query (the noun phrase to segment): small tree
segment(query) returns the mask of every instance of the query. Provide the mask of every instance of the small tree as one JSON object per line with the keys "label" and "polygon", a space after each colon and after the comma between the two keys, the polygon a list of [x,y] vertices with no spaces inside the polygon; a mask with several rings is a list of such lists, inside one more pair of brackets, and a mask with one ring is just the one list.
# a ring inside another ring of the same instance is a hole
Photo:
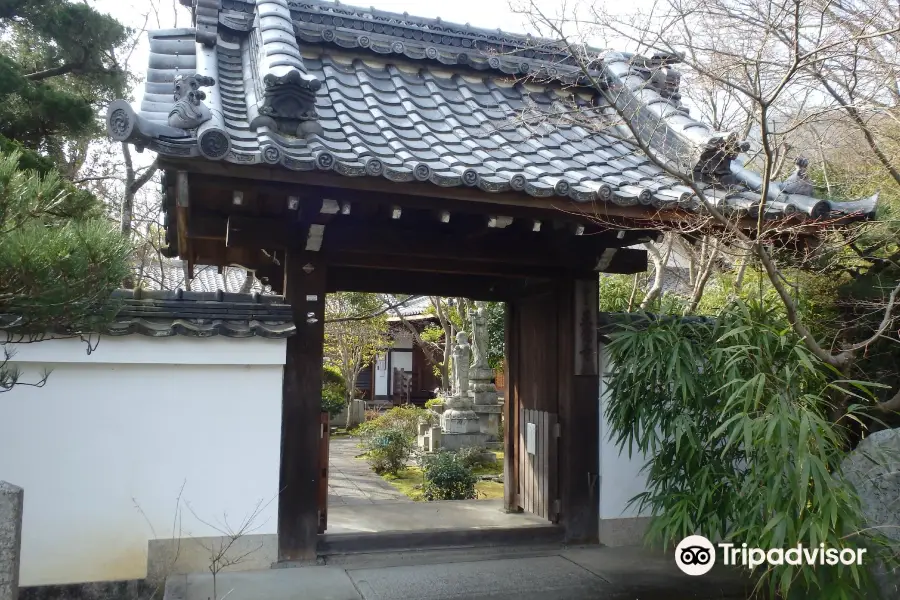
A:
{"label": "small tree", "polygon": [[[380,297],[376,295],[356,292],[340,292],[328,295],[326,302],[325,346],[324,350],[326,363],[339,371],[347,386],[346,400],[348,404],[352,401],[356,390],[356,384],[360,373],[374,358],[378,351],[389,345],[389,332]],[[350,411],[348,410],[346,427],[350,427]]]}
{"label": "small tree", "polygon": [[95,330],[97,325],[112,317],[114,307],[109,304],[110,295],[127,272],[128,244],[109,224],[98,218],[100,208],[95,198],[72,189],[52,171],[42,176],[34,171],[19,169],[20,157],[17,153],[8,154],[0,153],[0,316],[0,324],[4,331],[2,355],[0,359],[0,391],[7,391],[18,382],[18,371],[6,367],[10,356],[5,344],[12,341],[36,341],[48,332],[59,331],[74,335]]}

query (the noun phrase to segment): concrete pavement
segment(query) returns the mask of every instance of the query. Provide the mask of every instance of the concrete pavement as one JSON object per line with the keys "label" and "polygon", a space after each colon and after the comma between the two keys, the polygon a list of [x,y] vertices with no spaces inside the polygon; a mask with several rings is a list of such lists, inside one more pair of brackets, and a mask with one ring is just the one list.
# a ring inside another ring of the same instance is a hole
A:
{"label": "concrete pavement", "polygon": [[[340,564],[233,573],[221,573],[218,577],[216,595],[220,598],[227,594],[228,600],[485,600],[617,600],[742,599],[747,597],[745,583],[732,571],[715,569],[702,577],[688,577],[677,569],[671,556],[636,548],[529,548],[501,547],[343,557]],[[167,585],[165,600],[207,600],[213,597],[210,575],[197,575],[171,577]]]}
{"label": "concrete pavement", "polygon": [[366,461],[356,457],[364,451],[358,447],[359,439],[351,436],[342,436],[331,439],[329,445],[329,459],[328,498],[329,510],[337,507],[366,505],[385,502],[406,503],[413,501],[372,471]]}

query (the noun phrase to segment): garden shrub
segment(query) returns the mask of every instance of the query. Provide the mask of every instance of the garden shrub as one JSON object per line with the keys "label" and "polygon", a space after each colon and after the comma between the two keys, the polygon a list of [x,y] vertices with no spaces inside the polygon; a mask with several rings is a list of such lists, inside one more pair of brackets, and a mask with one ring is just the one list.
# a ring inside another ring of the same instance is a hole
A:
{"label": "garden shrub", "polygon": [[427,501],[442,500],[455,500],[474,499],[478,496],[475,487],[477,479],[471,468],[465,464],[458,453],[444,450],[424,455],[418,459],[424,475],[423,496]]}
{"label": "garden shrub", "polygon": [[405,468],[414,446],[414,438],[410,436],[403,430],[397,427],[389,427],[373,433],[365,439],[365,445],[368,450],[366,458],[375,473],[396,475]]}
{"label": "garden shrub", "polygon": [[346,387],[343,378],[335,368],[326,366],[323,371],[322,396],[322,401],[321,405],[322,411],[329,413],[330,418],[334,418],[341,413],[346,404]]}
{"label": "garden shrub", "polygon": [[442,398],[433,398],[426,401],[425,406],[426,409],[433,409],[437,405],[443,405],[446,401]]}
{"label": "garden shrub", "polygon": [[487,451],[483,448],[479,447],[462,447],[457,453],[460,459],[465,466],[471,469],[476,469],[484,464],[483,454]]}
{"label": "garden shrub", "polygon": [[436,423],[437,418],[433,412],[411,405],[406,405],[392,408],[382,413],[372,420],[368,420],[356,430],[359,435],[366,437],[388,429],[400,429],[414,439],[418,433],[418,423],[423,420],[430,424]]}

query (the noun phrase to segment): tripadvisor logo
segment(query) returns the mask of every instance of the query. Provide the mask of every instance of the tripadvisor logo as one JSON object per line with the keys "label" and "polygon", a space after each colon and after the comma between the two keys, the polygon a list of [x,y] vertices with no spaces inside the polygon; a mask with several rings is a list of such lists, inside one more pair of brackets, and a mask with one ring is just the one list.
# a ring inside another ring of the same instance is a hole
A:
{"label": "tripadvisor logo", "polygon": [[676,547],[675,556],[677,566],[687,575],[696,576],[705,574],[711,570],[715,563],[716,556],[714,546],[707,538],[697,535],[685,537]]}
{"label": "tripadvisor logo", "polygon": [[[790,565],[830,566],[843,565],[862,565],[865,548],[854,549],[850,548],[826,548],[824,544],[809,549],[800,544],[787,549],[779,548],[768,549],[752,548],[745,543],[738,546],[732,543],[717,543],[722,555],[722,564],[730,566],[742,565],[752,570],[764,564],[771,566]],[[675,556],[676,564],[682,572],[692,576],[703,575],[710,571],[716,562],[716,549],[707,538],[697,535],[685,537],[676,547]]]}

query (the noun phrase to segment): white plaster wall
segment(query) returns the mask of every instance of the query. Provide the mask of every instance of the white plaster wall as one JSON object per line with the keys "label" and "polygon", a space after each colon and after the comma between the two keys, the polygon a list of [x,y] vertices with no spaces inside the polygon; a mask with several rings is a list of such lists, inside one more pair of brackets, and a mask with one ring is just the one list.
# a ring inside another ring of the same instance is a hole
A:
{"label": "white plaster wall", "polygon": [[53,340],[20,347],[15,357],[26,379],[34,379],[45,366],[52,370],[45,388],[17,387],[0,397],[0,477],[25,488],[21,585],[33,585],[145,577],[148,539],[172,537],[177,495],[183,484],[181,537],[221,535],[215,528],[200,522],[190,511],[212,524],[239,525],[261,500],[266,505],[256,522],[256,533],[276,533],[282,372],[285,350],[284,340],[212,338],[206,339],[129,337],[104,339],[89,357],[83,343],[73,340]]}
{"label": "white plaster wall", "polygon": [[627,449],[620,451],[615,441],[609,439],[611,428],[606,417],[606,409],[608,398],[605,376],[613,366],[608,362],[604,345],[600,344],[600,372],[605,375],[600,380],[600,478],[599,519],[615,519],[642,516],[634,505],[628,506],[629,500],[646,489],[646,476],[640,471],[647,460],[635,447],[630,457]]}

